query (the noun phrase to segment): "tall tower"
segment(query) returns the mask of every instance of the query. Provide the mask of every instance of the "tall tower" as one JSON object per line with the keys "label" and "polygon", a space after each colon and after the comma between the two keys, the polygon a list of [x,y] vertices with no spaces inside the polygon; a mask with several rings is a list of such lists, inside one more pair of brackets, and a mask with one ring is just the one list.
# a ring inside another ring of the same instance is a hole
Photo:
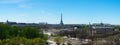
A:
{"label": "tall tower", "polygon": [[9,24],[9,21],[7,19],[6,24]]}
{"label": "tall tower", "polygon": [[62,12],[61,15],[60,25],[64,25],[63,21]]}

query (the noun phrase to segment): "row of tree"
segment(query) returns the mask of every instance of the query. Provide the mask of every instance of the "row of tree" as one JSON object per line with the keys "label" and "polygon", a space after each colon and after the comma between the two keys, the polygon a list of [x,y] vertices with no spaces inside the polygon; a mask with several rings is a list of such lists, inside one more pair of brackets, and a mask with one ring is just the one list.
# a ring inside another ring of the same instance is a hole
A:
{"label": "row of tree", "polygon": [[0,40],[0,45],[44,45],[46,41],[40,38],[28,39],[24,37],[13,37],[15,38],[8,39]]}
{"label": "row of tree", "polygon": [[8,45],[12,44],[11,45],[21,44],[26,45],[30,45],[41,44],[41,45],[45,43],[47,39],[47,35],[43,34],[41,30],[36,28],[28,27],[19,28],[21,27],[10,26],[5,24],[0,24],[0,44],[4,45],[5,44],[10,44]]}

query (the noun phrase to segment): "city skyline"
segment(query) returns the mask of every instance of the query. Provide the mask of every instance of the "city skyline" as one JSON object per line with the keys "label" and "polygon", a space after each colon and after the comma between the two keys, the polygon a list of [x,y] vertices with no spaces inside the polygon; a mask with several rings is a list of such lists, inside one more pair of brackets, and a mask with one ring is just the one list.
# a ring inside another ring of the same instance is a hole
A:
{"label": "city skyline", "polygon": [[105,23],[116,24],[120,24],[119,18],[120,16],[120,8],[119,4],[120,6],[120,1],[118,0],[73,0],[75,1],[71,0],[0,0],[0,22],[5,22],[7,20],[17,22],[33,23],[46,22],[52,24],[58,24],[60,23],[61,15],[62,12],[63,16],[63,23],[68,24],[89,24],[89,22],[94,23],[101,23],[101,22]]}

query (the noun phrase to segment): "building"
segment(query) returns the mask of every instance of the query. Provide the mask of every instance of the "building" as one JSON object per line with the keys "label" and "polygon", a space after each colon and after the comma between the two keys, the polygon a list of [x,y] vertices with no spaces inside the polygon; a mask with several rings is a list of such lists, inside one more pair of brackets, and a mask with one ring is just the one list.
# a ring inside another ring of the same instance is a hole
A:
{"label": "building", "polygon": [[113,26],[109,24],[101,23],[95,23],[91,25],[91,30],[90,30],[92,34],[92,35],[97,33],[101,34],[104,33],[113,32],[114,30]]}
{"label": "building", "polygon": [[113,28],[112,25],[108,24],[100,23],[94,23],[96,24],[92,24],[92,28],[95,29],[112,29]]}

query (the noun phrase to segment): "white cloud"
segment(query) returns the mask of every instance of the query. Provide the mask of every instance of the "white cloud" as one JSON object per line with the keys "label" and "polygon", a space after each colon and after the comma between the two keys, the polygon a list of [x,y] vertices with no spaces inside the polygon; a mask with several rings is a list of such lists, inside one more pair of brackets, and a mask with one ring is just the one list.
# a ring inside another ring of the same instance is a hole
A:
{"label": "white cloud", "polygon": [[44,10],[41,10],[40,13],[42,15],[51,15],[53,14],[49,12]]}
{"label": "white cloud", "polygon": [[25,1],[23,0],[0,0],[1,5],[2,4],[6,4],[15,3],[19,3]]}
{"label": "white cloud", "polygon": [[23,13],[19,14],[20,17],[24,17],[29,15],[27,14],[23,14],[25,13],[21,14]]}
{"label": "white cloud", "polygon": [[18,7],[23,8],[32,8],[32,5],[24,4],[19,4]]}

